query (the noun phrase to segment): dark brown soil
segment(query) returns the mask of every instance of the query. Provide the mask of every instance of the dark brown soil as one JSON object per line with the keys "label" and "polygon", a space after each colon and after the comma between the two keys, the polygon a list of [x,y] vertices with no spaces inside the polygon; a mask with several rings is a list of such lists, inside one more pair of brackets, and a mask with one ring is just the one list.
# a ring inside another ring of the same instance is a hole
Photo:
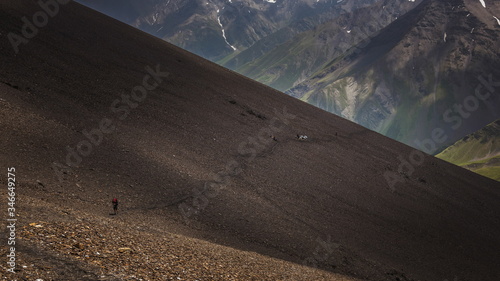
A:
{"label": "dark brown soil", "polygon": [[[0,149],[2,204],[7,209],[7,167],[16,167],[17,201],[18,272],[15,277],[2,270],[0,276],[7,278],[57,280],[166,280],[179,277],[183,280],[350,280],[356,278],[367,280],[499,280],[500,236],[500,184],[429,156],[414,161],[398,171],[402,161],[418,155],[411,148],[266,87],[74,3],[67,4],[15,54],[6,36],[11,32],[21,33],[23,15],[30,18],[40,9],[34,1],[0,1]],[[130,113],[125,116],[110,109],[115,100],[143,83],[147,66],[169,73],[154,90],[132,108],[119,104]],[[105,134],[76,167],[64,170],[69,147],[74,149],[86,139],[85,133],[97,128],[105,117],[116,126],[115,132]],[[114,196],[120,199],[118,215],[110,216]],[[400,181],[391,188],[384,176],[389,172]],[[2,242],[2,256],[6,261],[7,243]],[[296,140],[296,134],[308,135],[307,141]],[[2,236],[9,235],[2,224]],[[117,248],[131,248],[121,254]]]}

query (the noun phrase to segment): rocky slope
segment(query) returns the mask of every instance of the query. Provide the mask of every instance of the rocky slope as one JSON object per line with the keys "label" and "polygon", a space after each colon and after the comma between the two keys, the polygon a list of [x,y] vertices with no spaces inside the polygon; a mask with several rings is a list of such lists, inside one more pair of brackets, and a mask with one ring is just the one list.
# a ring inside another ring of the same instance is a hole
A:
{"label": "rocky slope", "polygon": [[[100,277],[158,280],[158,275],[189,280],[217,278],[267,280],[302,280],[340,278],[370,280],[419,280],[440,281],[447,279],[497,281],[500,277],[497,263],[500,251],[499,183],[430,156],[334,115],[297,100],[73,2],[68,3],[15,52],[7,36],[23,33],[23,17],[30,19],[41,10],[36,1],[0,1],[0,67],[0,149],[2,204],[7,211],[7,168],[15,166],[19,249],[17,275],[58,280],[95,280]],[[111,200],[114,196],[120,199],[119,216],[110,216]],[[1,236],[10,236],[3,219]],[[296,139],[297,134],[309,136],[306,140]],[[1,246],[3,253],[9,250],[4,242]],[[14,278],[4,271],[1,277]],[[315,271],[300,265],[322,269]]]}
{"label": "rocky slope", "polygon": [[[499,107],[498,84],[500,56],[496,51],[500,46],[500,25],[494,16],[500,14],[500,5],[495,1],[486,1],[484,9],[480,1],[437,1],[427,0],[409,13],[399,18],[365,46],[355,47],[347,54],[332,61],[314,76],[290,90],[289,94],[329,111],[338,114],[383,134],[429,153],[435,153],[442,146],[450,145],[467,134],[477,130],[500,117]],[[438,138],[432,135],[437,130]]]}
{"label": "rocky slope", "polygon": [[500,120],[497,120],[478,131],[468,135],[451,146],[447,148],[442,152],[435,156],[439,158],[463,167],[487,177],[500,181]]}
{"label": "rocky slope", "polygon": [[[21,227],[17,231],[18,269],[15,276],[21,280],[34,280],[38,277],[47,280],[214,280],[303,280],[305,276],[318,280],[354,281],[357,279],[344,277],[336,274],[258,254],[226,247],[152,228],[145,222],[131,222],[119,216],[106,218],[55,204],[51,204],[30,196],[23,196],[22,202],[19,206]],[[0,276],[8,277],[6,264],[2,263]],[[8,253],[2,246],[0,253],[4,258]],[[2,195],[3,202],[8,199]]]}

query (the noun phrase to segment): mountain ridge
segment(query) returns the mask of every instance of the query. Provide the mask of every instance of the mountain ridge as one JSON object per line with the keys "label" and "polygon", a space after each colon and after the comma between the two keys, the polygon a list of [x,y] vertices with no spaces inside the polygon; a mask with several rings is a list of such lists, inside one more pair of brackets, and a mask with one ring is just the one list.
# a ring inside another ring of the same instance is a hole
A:
{"label": "mountain ridge", "polygon": [[[390,137],[412,146],[420,148],[415,142],[431,138],[432,130],[440,128],[446,132],[447,140],[439,145],[450,144],[458,139],[497,118],[498,112],[494,109],[500,101],[495,95],[482,92],[475,94],[476,88],[492,83],[499,74],[494,66],[500,58],[490,49],[499,44],[493,25],[489,26],[482,22],[490,19],[482,9],[476,12],[482,21],[467,10],[475,11],[474,5],[470,4],[465,5],[462,1],[449,2],[424,1],[419,7],[411,11],[386,28],[386,32],[371,40],[370,45],[364,47],[362,53],[332,62],[329,67],[320,72],[316,76],[288,91],[292,95],[347,118]],[[403,38],[394,45],[388,45],[388,50],[378,53],[377,49],[393,38],[390,32],[397,32]],[[471,110],[458,116],[459,107],[466,107]],[[431,151],[421,148],[428,153],[434,153],[437,149]],[[444,13],[447,17],[438,16]]]}
{"label": "mountain ridge", "polygon": [[[399,15],[404,14],[418,5],[420,1],[415,2],[401,1],[395,4],[389,1],[378,1],[368,6],[363,6],[351,11],[345,11],[330,21],[317,25],[312,29],[303,31],[264,55],[252,60],[243,65],[231,63],[242,55],[239,55],[222,64],[258,81],[271,86],[281,91],[289,90],[293,86],[310,77],[324,65],[339,57],[343,56],[349,49],[354,47],[359,48],[359,43],[366,45],[369,40],[390,23]],[[253,46],[241,53],[253,51],[257,46]],[[376,13],[373,11],[381,11]]]}
{"label": "mountain ridge", "polygon": [[[337,15],[343,7],[337,2],[301,0],[272,2],[268,1],[227,1],[215,0],[207,1],[197,0],[174,2],[158,0],[148,2],[144,4],[133,0],[126,1],[126,5],[118,5],[114,2],[106,3],[101,1],[81,0],[79,2],[117,18],[131,25],[208,59],[216,61],[245,49],[262,39],[290,25],[295,25],[295,28],[308,29],[307,25],[321,23]],[[353,6],[362,6],[378,0],[364,0],[354,5],[347,5],[347,9],[353,9]],[[121,14],[134,15],[132,19]]]}

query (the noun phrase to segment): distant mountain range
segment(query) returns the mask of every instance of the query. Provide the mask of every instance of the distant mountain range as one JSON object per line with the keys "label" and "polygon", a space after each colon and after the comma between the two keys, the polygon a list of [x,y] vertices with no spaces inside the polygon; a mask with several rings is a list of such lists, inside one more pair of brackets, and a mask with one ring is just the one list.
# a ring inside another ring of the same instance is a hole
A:
{"label": "distant mountain range", "polygon": [[349,1],[338,3],[339,7],[347,7],[344,9],[340,9],[333,15],[331,20],[317,24],[306,30],[296,30],[293,25],[263,39],[246,50],[219,62],[225,66],[258,81],[273,87],[281,91],[285,91],[309,78],[329,64],[333,60],[342,56],[348,51],[359,44],[365,44],[382,29],[416,6],[416,3],[405,0],[392,1],[388,0],[374,1],[369,4],[347,8],[349,2],[359,3],[355,1]]}
{"label": "distant mountain range", "polygon": [[[499,2],[487,1],[488,9],[483,8],[479,1],[434,1],[428,0],[394,22],[369,41],[369,45],[359,48],[355,48],[334,60],[317,73],[288,91],[292,95],[326,110],[340,115],[397,140],[432,154],[449,145],[466,135],[479,129],[500,117],[500,100],[499,95],[500,65],[500,25],[492,14],[500,14]],[[434,131],[443,137],[433,136]]]}
{"label": "distant mountain range", "polygon": [[500,119],[486,126],[480,130],[469,135],[460,140],[436,156],[437,157],[475,172],[487,177],[500,181]]}
{"label": "distant mountain range", "polygon": [[500,47],[500,4],[496,1],[454,0],[450,1],[418,0],[311,1],[307,0],[283,1],[278,0],[254,1],[148,0],[106,1],[80,0],[80,2],[253,79],[409,145],[433,154],[500,117],[498,88],[500,56],[497,51]]}
{"label": "distant mountain range", "polygon": [[[149,0],[145,1],[131,0],[120,1],[114,0],[105,1],[89,0],[80,0],[79,2],[104,13],[210,60],[214,61],[238,54],[264,39],[251,53],[258,52],[258,56],[291,39],[295,35],[301,32],[312,29],[321,24],[338,17],[339,15],[352,12],[360,8],[372,6],[381,0],[340,1],[294,0],[290,1],[276,0],[262,0],[258,1],[248,0]],[[236,57],[234,64],[242,60]]]}

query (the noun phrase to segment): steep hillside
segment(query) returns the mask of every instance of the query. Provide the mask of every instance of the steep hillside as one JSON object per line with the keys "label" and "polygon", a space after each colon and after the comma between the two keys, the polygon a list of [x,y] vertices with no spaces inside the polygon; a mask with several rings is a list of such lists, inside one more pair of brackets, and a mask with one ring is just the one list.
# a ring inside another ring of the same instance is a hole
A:
{"label": "steep hillside", "polygon": [[[73,2],[64,5],[42,25],[30,31],[26,22],[42,12],[36,1],[0,1],[0,151],[2,200],[7,211],[8,168],[15,167],[16,188],[17,270],[14,275],[1,269],[0,277],[54,280],[180,280],[417,280],[440,281],[447,279],[497,281],[500,277],[498,265],[500,249],[500,183],[447,163],[253,81],[163,41]],[[120,199],[118,216],[110,215],[111,200],[114,196]],[[6,262],[9,244],[1,243],[2,269],[8,266]],[[30,35],[14,50],[8,38],[22,38],[23,33]],[[4,242],[11,235],[3,219],[1,237]],[[298,140],[296,134],[308,136],[305,140]]]}
{"label": "steep hillside", "polygon": [[478,131],[465,137],[435,156],[441,159],[468,169],[484,176],[500,181],[500,120],[497,120]]}
{"label": "steep hillside", "polygon": [[[500,25],[493,16],[500,14],[500,3],[486,0],[487,9],[478,1],[438,1],[426,0],[409,13],[399,18],[365,46],[354,47],[347,54],[332,61],[323,69],[307,80],[290,90],[289,94],[329,111],[340,115],[397,140],[431,153],[454,142],[469,133],[477,130],[499,117],[500,98],[497,94],[500,57],[497,51],[500,46]],[[433,130],[438,135],[433,137]]]}
{"label": "steep hillside", "polygon": [[[137,19],[142,17],[151,13],[152,8],[162,4],[163,0],[144,0],[140,1],[120,0],[83,0],[81,1],[76,1],[88,6],[121,21],[129,24],[134,23]],[[177,1],[177,6],[182,5],[187,1]]]}
{"label": "steep hillside", "polygon": [[[305,276],[315,280],[334,281],[359,281],[351,278],[299,264],[285,261],[256,253],[213,244],[205,241],[171,233],[157,229],[144,221],[136,221],[132,224],[131,220],[113,216],[105,217],[46,202],[36,198],[24,196],[18,207],[23,213],[23,225],[17,231],[18,268],[15,276],[21,280],[67,280],[90,281],[101,280],[111,281],[134,280],[289,280],[304,280]],[[12,275],[6,274],[8,268],[6,263],[2,263],[0,277],[4,280],[11,280]],[[1,246],[0,254],[4,257],[11,253]],[[2,200],[8,200],[2,193]]]}

